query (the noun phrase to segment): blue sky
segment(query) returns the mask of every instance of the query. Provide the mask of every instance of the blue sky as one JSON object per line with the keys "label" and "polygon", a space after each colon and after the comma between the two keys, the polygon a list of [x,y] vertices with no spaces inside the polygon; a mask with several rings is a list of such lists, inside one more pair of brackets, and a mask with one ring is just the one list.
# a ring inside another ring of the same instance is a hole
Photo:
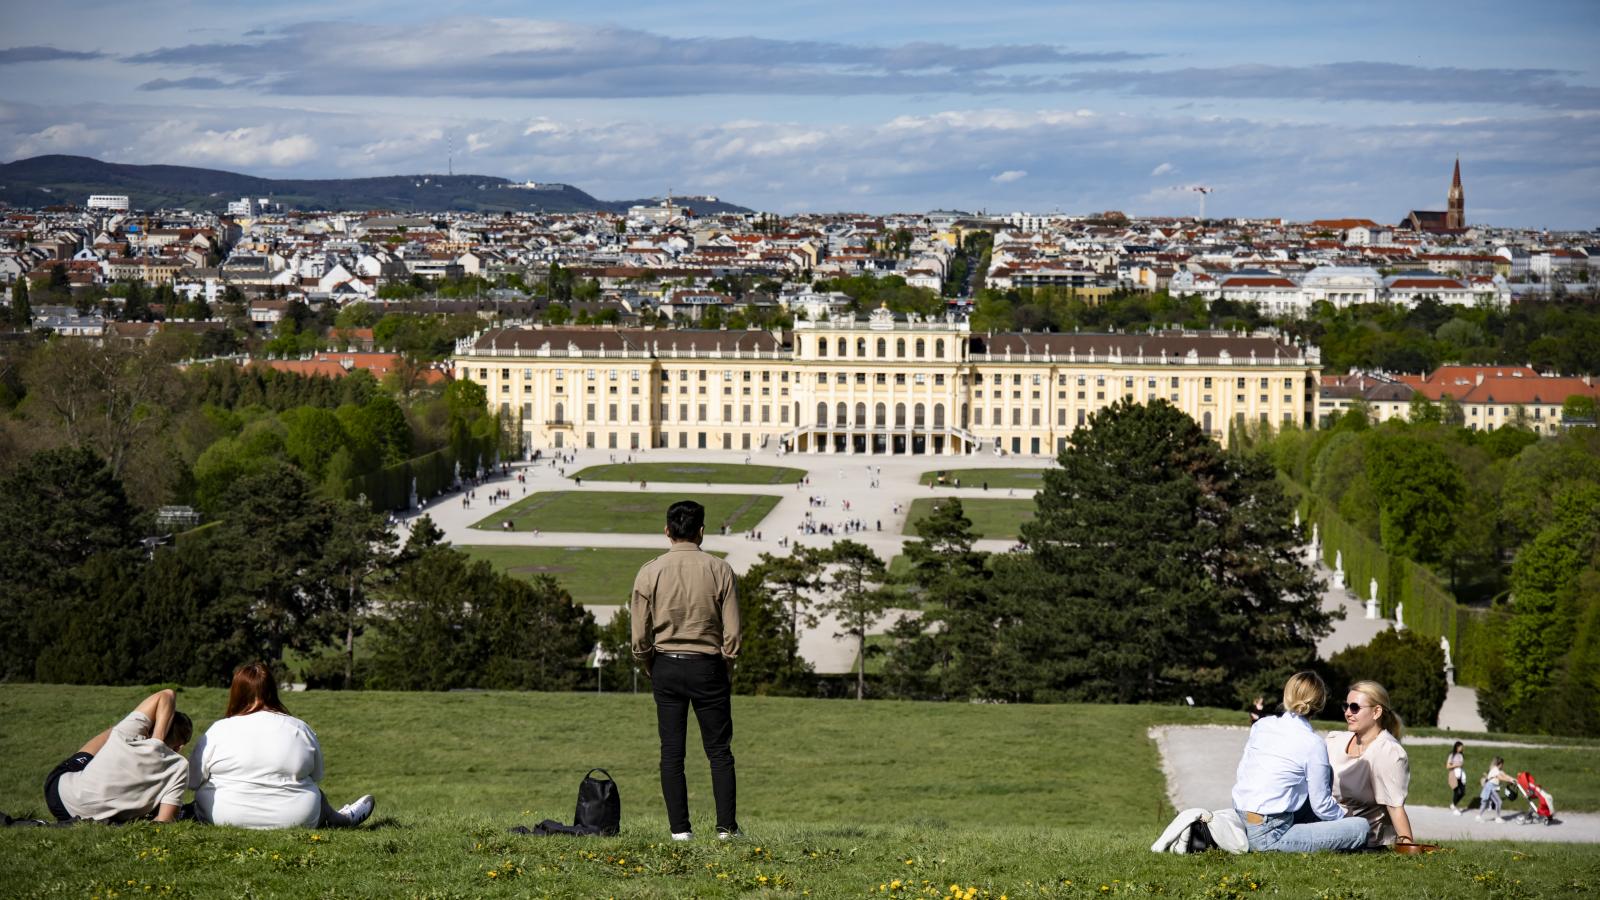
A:
{"label": "blue sky", "polygon": [[1470,222],[1566,229],[1600,224],[1600,2],[1231,3],[831,3],[405,3],[69,2],[0,7],[0,160],[69,152],[120,162],[200,165],[274,177],[343,177],[444,171],[453,141],[455,171],[574,184],[604,199],[703,192],[764,210],[892,212],[941,208],[1188,215],[1197,211],[1196,184],[1211,187],[1208,215],[1368,218],[1393,223],[1409,208],[1442,208],[1452,160],[1461,155]]}

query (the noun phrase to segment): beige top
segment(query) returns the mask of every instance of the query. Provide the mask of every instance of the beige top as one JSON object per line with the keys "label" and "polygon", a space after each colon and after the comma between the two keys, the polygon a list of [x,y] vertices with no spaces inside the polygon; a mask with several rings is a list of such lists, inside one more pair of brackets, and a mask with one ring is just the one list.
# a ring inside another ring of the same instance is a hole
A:
{"label": "beige top", "polygon": [[1385,807],[1405,805],[1409,787],[1409,757],[1400,743],[1386,731],[1381,731],[1359,757],[1348,753],[1355,735],[1347,730],[1327,734],[1327,750],[1332,767],[1334,796],[1347,814],[1364,817],[1369,823],[1368,847],[1394,844],[1397,835]]}
{"label": "beige top", "polygon": [[736,658],[741,645],[741,621],[735,573],[727,562],[701,550],[696,543],[676,540],[669,551],[642,566],[634,583],[630,608],[633,656],[649,665],[656,651],[700,653]]}
{"label": "beige top", "polygon": [[79,818],[107,822],[123,822],[141,818],[157,810],[158,805],[181,806],[188,773],[188,762],[164,743],[150,736],[154,724],[144,712],[134,711],[114,726],[104,746],[81,772],[63,774],[57,783],[60,799],[68,812]]}

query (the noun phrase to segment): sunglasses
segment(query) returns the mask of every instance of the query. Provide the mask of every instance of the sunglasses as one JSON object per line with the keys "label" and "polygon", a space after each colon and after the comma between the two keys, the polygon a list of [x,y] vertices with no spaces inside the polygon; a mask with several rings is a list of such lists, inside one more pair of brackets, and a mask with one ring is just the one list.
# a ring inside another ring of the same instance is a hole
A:
{"label": "sunglasses", "polygon": [[1353,703],[1342,704],[1341,711],[1346,711],[1351,714],[1357,714],[1362,710],[1372,708],[1369,706],[1364,706],[1360,704],[1351,702]]}

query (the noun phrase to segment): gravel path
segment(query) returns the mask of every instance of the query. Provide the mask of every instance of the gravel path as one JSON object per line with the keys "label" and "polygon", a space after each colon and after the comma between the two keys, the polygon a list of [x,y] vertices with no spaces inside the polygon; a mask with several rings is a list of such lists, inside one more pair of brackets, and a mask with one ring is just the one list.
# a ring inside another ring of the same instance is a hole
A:
{"label": "gravel path", "polygon": [[[1230,807],[1233,779],[1248,736],[1248,728],[1227,726],[1163,726],[1150,729],[1150,737],[1158,744],[1167,781],[1169,800],[1177,810],[1189,808],[1221,809]],[[1560,813],[1560,790],[1555,788],[1559,824],[1551,826],[1479,822],[1471,812],[1458,816],[1446,808],[1407,805],[1417,839],[1432,842],[1467,840],[1540,841],[1600,843],[1600,813]],[[1445,744],[1451,740],[1446,738],[1408,738],[1406,745]],[[1534,745],[1474,740],[1473,746],[1529,747]],[[1527,808],[1522,801],[1506,804],[1506,817]]]}

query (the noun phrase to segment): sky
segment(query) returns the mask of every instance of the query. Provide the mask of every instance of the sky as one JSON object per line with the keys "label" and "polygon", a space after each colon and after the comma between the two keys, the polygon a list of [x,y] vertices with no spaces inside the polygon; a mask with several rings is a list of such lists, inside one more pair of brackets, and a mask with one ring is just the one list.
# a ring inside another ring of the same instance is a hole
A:
{"label": "sky", "polygon": [[0,2],[0,162],[59,152],[124,163],[192,165],[273,177],[334,178],[453,172],[569,183],[605,200],[699,193],[770,212],[959,210],[1197,215],[1260,217],[1362,217],[1393,224],[1411,209],[1443,209],[1453,163],[1460,156],[1469,223],[1559,229],[1600,227],[1600,0],[1341,2],[943,2],[939,0],[544,3],[346,0],[342,2]]}

